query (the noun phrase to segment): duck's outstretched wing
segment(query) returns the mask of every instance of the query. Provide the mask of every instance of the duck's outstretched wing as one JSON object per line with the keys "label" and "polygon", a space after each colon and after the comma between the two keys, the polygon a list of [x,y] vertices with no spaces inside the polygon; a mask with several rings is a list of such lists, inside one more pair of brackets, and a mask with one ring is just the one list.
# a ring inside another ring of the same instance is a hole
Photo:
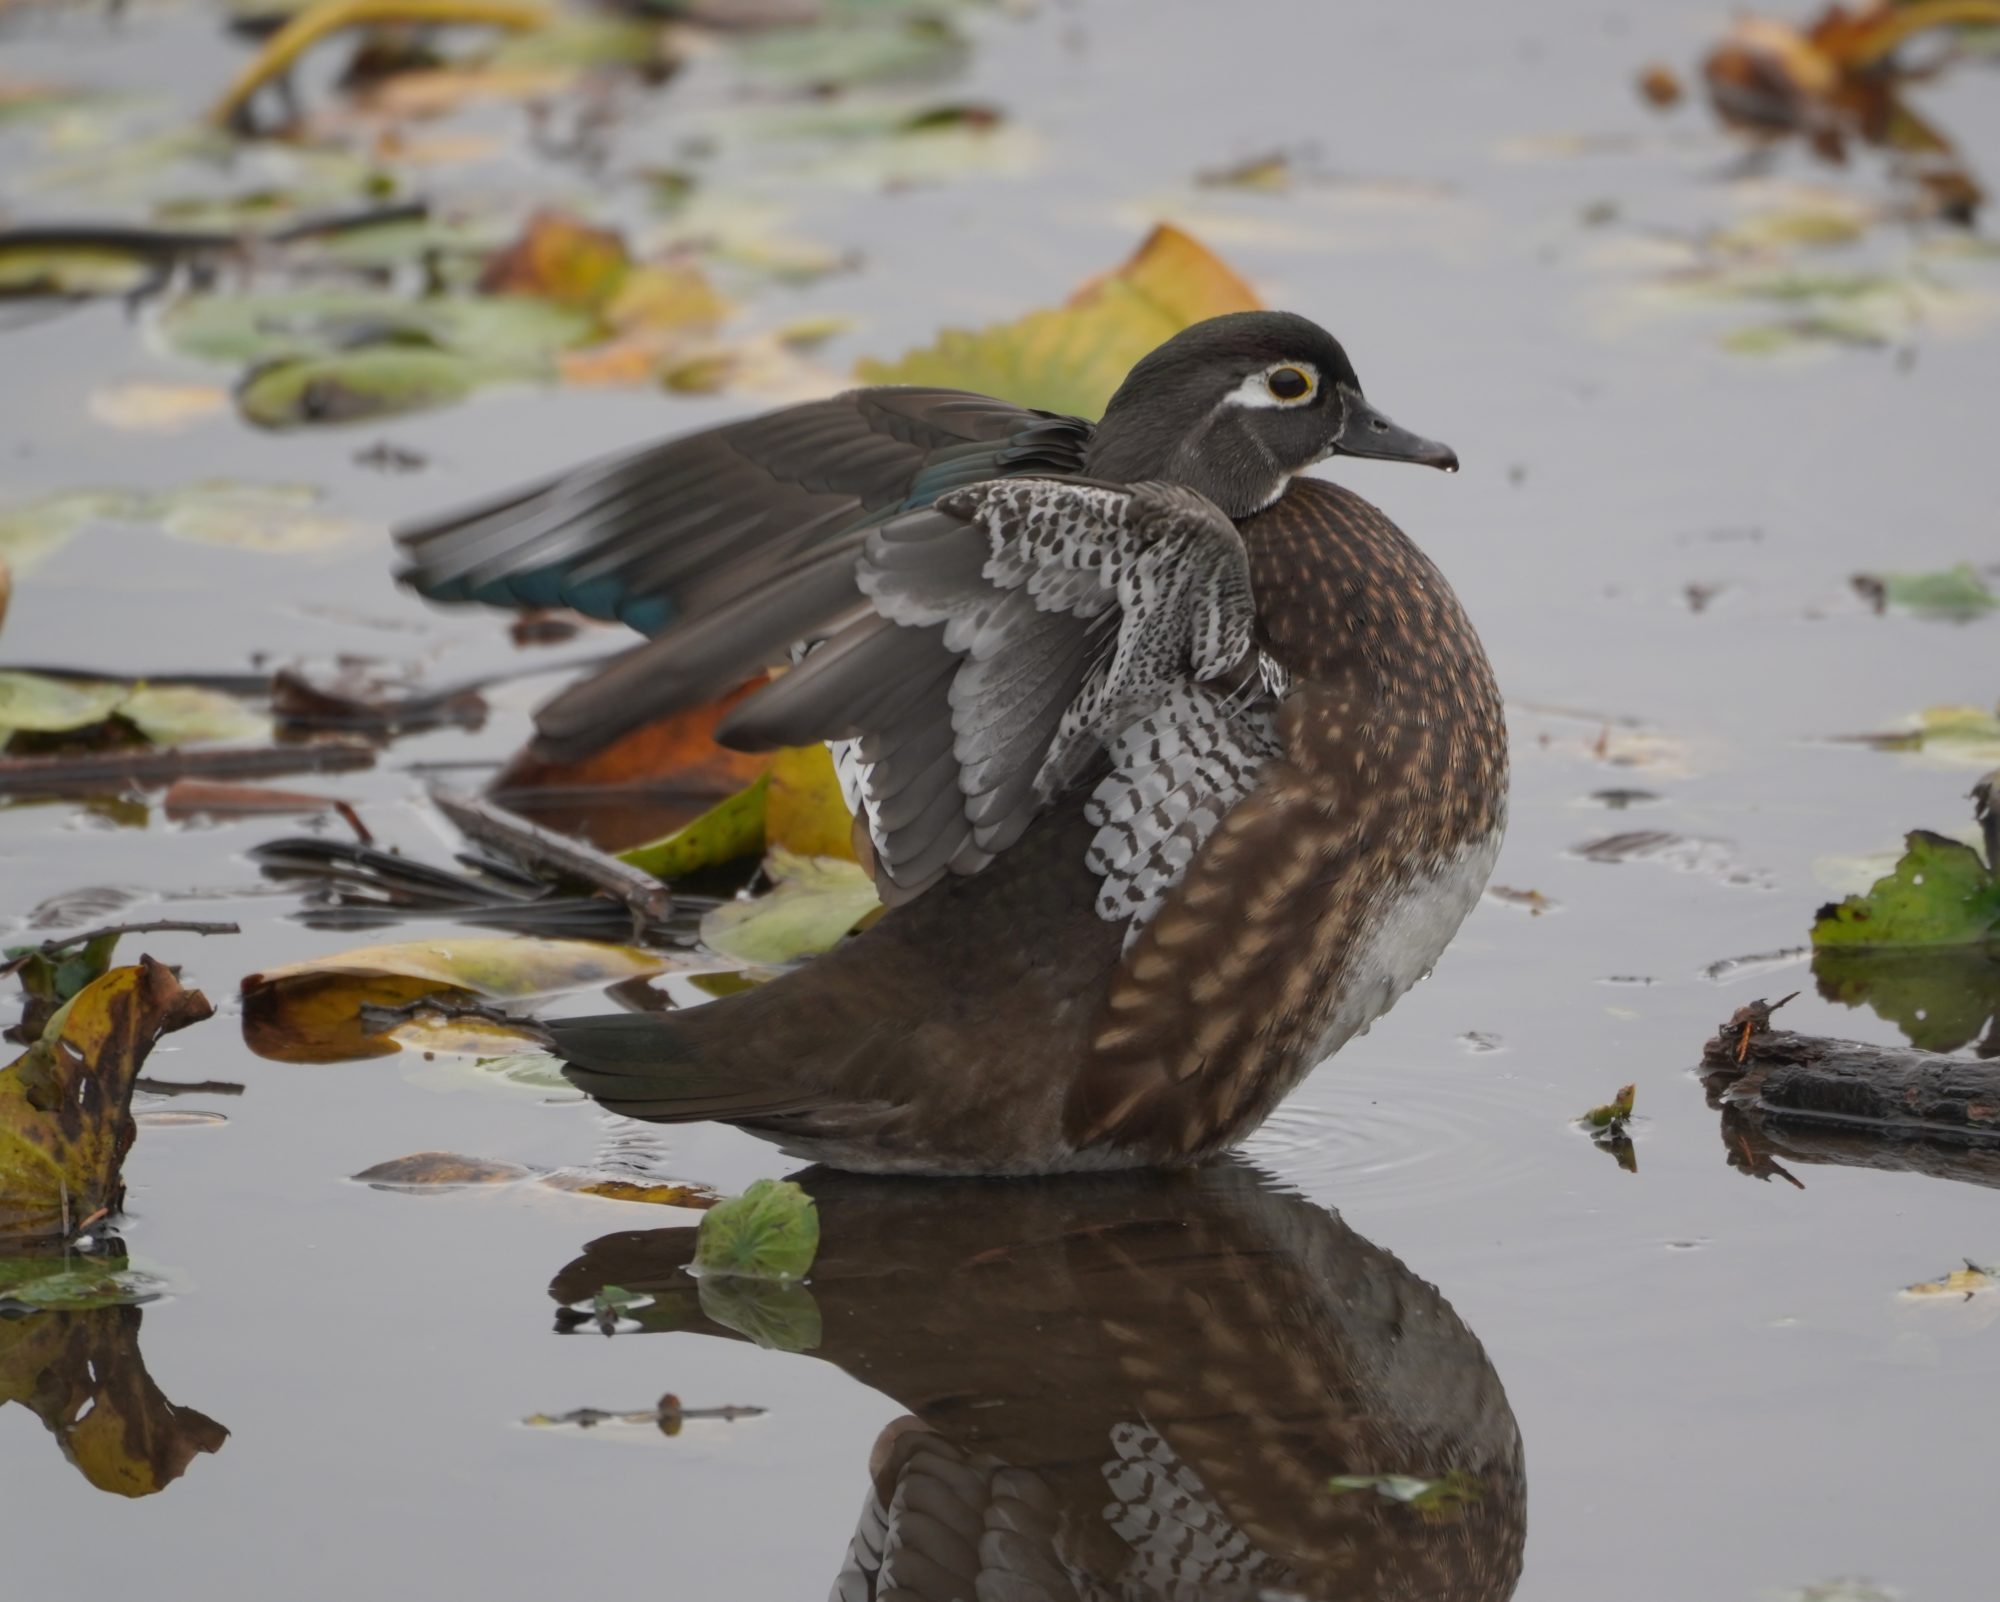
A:
{"label": "duck's outstretched wing", "polygon": [[1276,746],[1254,633],[1254,605],[1243,544],[1232,522],[1206,498],[1180,486],[1017,478],[951,491],[930,508],[895,516],[867,536],[854,578],[857,606],[799,666],[734,709],[719,730],[723,740],[753,749],[834,740],[875,851],[878,885],[891,904],[914,896],[947,874],[974,874],[1013,843],[1051,801],[1091,774],[1092,865],[1104,886],[1099,909],[1108,919],[1141,921]]}
{"label": "duck's outstretched wing", "polygon": [[[651,634],[708,619],[748,596],[759,601],[809,585],[823,593],[850,572],[866,529],[894,511],[924,504],[956,487],[1017,472],[1066,473],[1078,470],[1090,425],[961,391],[879,386],[797,406],[589,463],[485,504],[398,533],[408,559],[402,577],[427,597],[514,607],[565,606]],[[553,704],[540,722],[552,755],[578,755],[665,711],[675,691],[657,686],[644,647]]]}

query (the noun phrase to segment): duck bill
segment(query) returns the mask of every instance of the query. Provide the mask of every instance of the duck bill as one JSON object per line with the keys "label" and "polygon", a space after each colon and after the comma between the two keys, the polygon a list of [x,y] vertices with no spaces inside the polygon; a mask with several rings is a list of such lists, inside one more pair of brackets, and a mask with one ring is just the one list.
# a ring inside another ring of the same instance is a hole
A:
{"label": "duck bill", "polygon": [[1332,450],[1338,454],[1430,466],[1451,473],[1459,469],[1457,454],[1448,446],[1403,429],[1351,390],[1344,396],[1347,404],[1344,426],[1333,441]]}

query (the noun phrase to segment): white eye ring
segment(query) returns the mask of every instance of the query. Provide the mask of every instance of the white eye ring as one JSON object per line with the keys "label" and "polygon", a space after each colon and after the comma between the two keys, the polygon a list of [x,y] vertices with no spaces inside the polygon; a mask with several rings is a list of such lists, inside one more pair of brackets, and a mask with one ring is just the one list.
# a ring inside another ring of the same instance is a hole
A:
{"label": "white eye ring", "polygon": [[[1290,409],[1308,404],[1316,398],[1320,389],[1320,375],[1315,365],[1302,361],[1277,362],[1245,379],[1225,397],[1225,404],[1258,409]],[[1306,380],[1307,388],[1297,396],[1283,397],[1274,392],[1270,384],[1275,376],[1287,372],[1296,373]]]}

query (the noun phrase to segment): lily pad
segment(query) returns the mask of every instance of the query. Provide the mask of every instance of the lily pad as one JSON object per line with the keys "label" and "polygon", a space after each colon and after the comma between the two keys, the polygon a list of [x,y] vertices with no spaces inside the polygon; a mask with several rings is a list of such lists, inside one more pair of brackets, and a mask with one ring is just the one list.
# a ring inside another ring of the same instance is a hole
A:
{"label": "lily pad", "polygon": [[182,300],[162,314],[160,335],[178,352],[211,362],[240,363],[312,356],[372,346],[393,345],[453,351],[491,363],[495,368],[529,373],[544,370],[555,351],[589,340],[596,326],[588,315],[529,296],[438,296],[414,300],[388,293],[350,290],[312,290],[238,296],[201,295]]}
{"label": "lily pad", "polygon": [[1852,895],[1820,908],[1810,933],[1815,948],[1871,949],[1921,947],[1976,947],[2000,940],[2000,877],[1971,846],[1924,829],[1905,836],[1905,851],[1892,873],[1878,880],[1864,895]]}
{"label": "lily pad", "polygon": [[1136,361],[1182,328],[1211,316],[1259,308],[1262,303],[1246,283],[1193,237],[1169,225],[1160,225],[1119,269],[1082,287],[1062,308],[1034,312],[1016,321],[977,331],[947,330],[934,345],[890,363],[863,361],[856,369],[861,382],[941,385],[991,394],[1024,405],[1095,418]]}
{"label": "lily pad", "polygon": [[1821,997],[1851,1007],[1866,1007],[1898,1028],[1911,1045],[1926,1051],[1953,1052],[1972,1046],[1981,1056],[2000,1056],[2000,945],[1984,950],[1975,947],[1878,950],[1826,947],[1812,953],[1812,972]]}
{"label": "lily pad", "polygon": [[767,856],[767,867],[776,882],[773,890],[761,896],[728,902],[703,915],[701,940],[718,953],[750,964],[778,964],[817,954],[830,948],[881,905],[872,878],[854,861],[825,857],[806,858],[775,849]]}
{"label": "lily pad", "polygon": [[770,1280],[795,1280],[806,1276],[819,1245],[819,1220],[813,1200],[796,1182],[759,1179],[741,1195],[715,1203],[704,1214],[698,1230],[694,1267],[698,1273]]}
{"label": "lily pad", "polygon": [[1980,616],[2000,607],[2000,601],[1979,571],[1966,562],[1949,569],[1923,573],[1893,573],[1861,575],[1856,585],[1879,603],[1902,607],[1922,615],[1961,620]]}
{"label": "lily pad", "polygon": [[314,356],[283,358],[259,366],[247,374],[237,393],[238,409],[246,420],[264,428],[283,429],[305,425],[367,421],[438,408],[463,400],[483,383],[514,375],[458,352],[389,345]]}
{"label": "lily pad", "polygon": [[59,679],[32,673],[0,671],[0,732],[63,733],[103,723],[117,712],[130,693],[130,686],[124,683]]}

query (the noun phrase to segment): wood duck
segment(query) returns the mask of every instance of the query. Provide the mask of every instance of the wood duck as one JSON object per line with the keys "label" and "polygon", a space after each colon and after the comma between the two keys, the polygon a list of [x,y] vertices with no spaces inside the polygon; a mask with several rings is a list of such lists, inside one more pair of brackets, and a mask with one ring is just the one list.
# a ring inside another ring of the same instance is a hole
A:
{"label": "wood duck", "polygon": [[[935,1184],[820,1172],[798,1175],[819,1207],[822,1243],[808,1286],[774,1290],[689,1277],[694,1228],[629,1231],[598,1238],[556,1277],[550,1295],[569,1306],[613,1284],[653,1298],[631,1314],[642,1329],[789,1344],[847,1373],[905,1409],[876,1439],[857,1529],[830,1593],[837,1602],[1012,1598],[1067,1602],[1250,1602],[1253,1598],[1506,1602],[1521,1575],[1527,1488],[1520,1433],[1503,1385],[1481,1344],[1436,1289],[1331,1214],[1237,1161],[1220,1161],[1194,1172]],[[1353,1482],[1387,1474],[1430,1482],[1414,1506]]]}
{"label": "wood duck", "polygon": [[1456,468],[1451,450],[1401,429],[1368,404],[1342,346],[1301,316],[1244,312],[1194,325],[1138,362],[1096,425],[943,389],[868,388],[599,462],[405,537],[415,586],[437,599],[571,606],[629,622],[655,637],[538,714],[543,741],[561,754],[595,746],[660,713],[718,695],[791,650],[798,664],[731,711],[719,736],[747,748],[831,742],[888,914],[825,956],[751,992],[676,1013],[557,1020],[547,1027],[575,1082],[610,1108],[641,1119],[731,1122],[805,1159],[876,1173],[1007,1174],[1196,1163],[1240,1141],[1317,1064],[1381,1015],[1434,964],[1486,885],[1504,827],[1507,763],[1499,696],[1477,636],[1438,569],[1379,510],[1342,487],[1297,475],[1341,453]]}

